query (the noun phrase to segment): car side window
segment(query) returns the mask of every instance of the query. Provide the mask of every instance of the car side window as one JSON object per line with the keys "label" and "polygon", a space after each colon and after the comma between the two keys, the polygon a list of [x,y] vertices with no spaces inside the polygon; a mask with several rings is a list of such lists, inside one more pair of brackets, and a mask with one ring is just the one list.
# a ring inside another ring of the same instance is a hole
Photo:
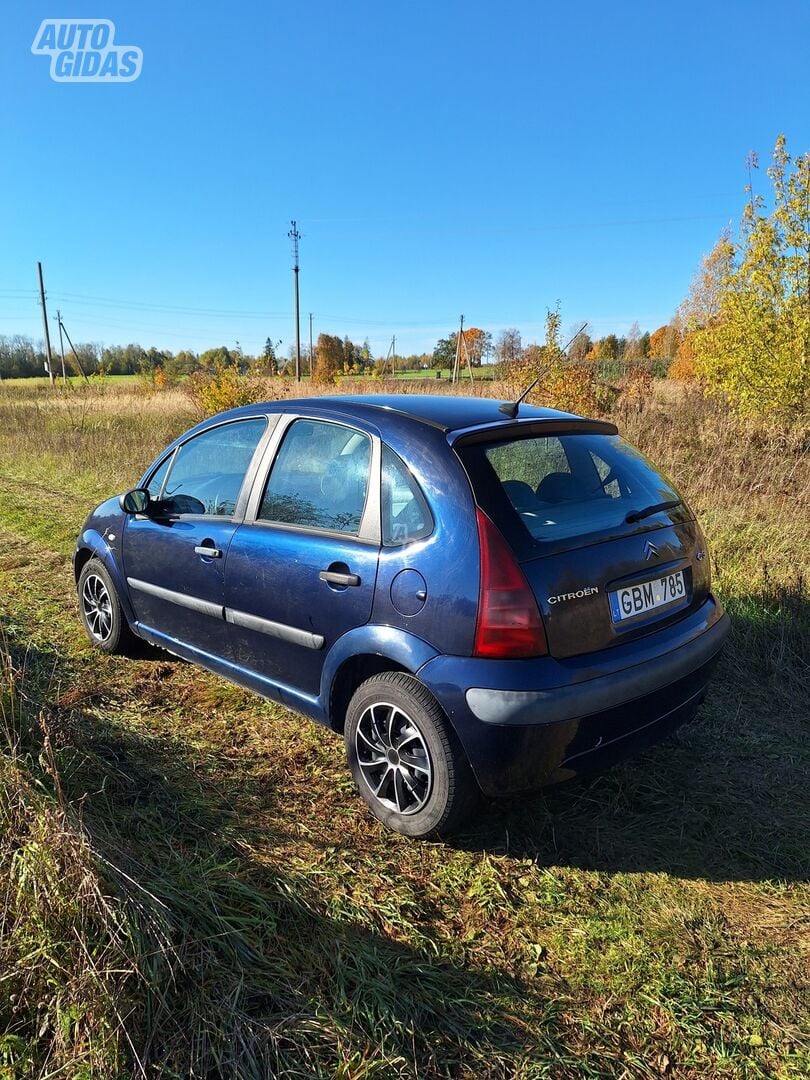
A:
{"label": "car side window", "polygon": [[264,417],[227,423],[205,431],[180,446],[173,459],[163,487],[163,496],[157,504],[158,512],[168,515],[186,514],[209,515],[230,517],[234,513],[237,499],[248,467],[267,425]]}
{"label": "car side window", "polygon": [[157,500],[160,496],[167,473],[173,459],[173,453],[170,453],[153,473],[147,484],[147,489],[152,500]]}
{"label": "car side window", "polygon": [[426,501],[416,481],[404,463],[391,449],[384,445],[382,452],[382,533],[383,545],[387,547],[397,547],[425,538],[433,531],[433,521]]}
{"label": "car side window", "polygon": [[367,496],[371,453],[371,439],[364,434],[340,424],[298,418],[287,430],[269,476],[261,502],[258,518],[264,521],[322,529],[356,535],[359,530]]}

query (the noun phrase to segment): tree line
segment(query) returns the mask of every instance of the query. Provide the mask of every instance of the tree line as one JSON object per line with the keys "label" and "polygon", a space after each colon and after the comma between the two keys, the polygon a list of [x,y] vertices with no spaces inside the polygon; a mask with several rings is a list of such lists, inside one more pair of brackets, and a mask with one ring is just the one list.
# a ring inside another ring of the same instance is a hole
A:
{"label": "tree line", "polygon": [[[138,375],[148,378],[160,372],[171,381],[221,365],[232,366],[243,373],[250,371],[267,375],[294,376],[296,356],[292,347],[286,357],[278,355],[278,344],[268,338],[262,352],[256,356],[221,345],[199,353],[185,349],[177,352],[134,344],[103,346],[92,343],[76,344],[76,355],[67,351],[65,363],[67,373]],[[337,376],[394,374],[398,372],[453,368],[459,332],[453,332],[438,341],[432,352],[382,356],[373,354],[367,340],[358,345],[346,337],[320,334],[310,359],[308,344],[302,346],[301,359],[302,374],[324,381]],[[681,333],[673,325],[642,333],[635,322],[626,336],[612,334],[593,340],[585,333],[575,341],[568,353],[577,358],[619,362],[649,357],[662,360],[674,358]],[[462,365],[468,357],[472,368],[493,365],[503,368],[521,359],[526,352],[519,329],[504,329],[495,336],[476,327],[463,331],[466,354],[462,353]],[[0,336],[0,378],[42,377],[47,371],[44,343],[21,335]],[[55,374],[61,372],[61,358],[54,357]]]}

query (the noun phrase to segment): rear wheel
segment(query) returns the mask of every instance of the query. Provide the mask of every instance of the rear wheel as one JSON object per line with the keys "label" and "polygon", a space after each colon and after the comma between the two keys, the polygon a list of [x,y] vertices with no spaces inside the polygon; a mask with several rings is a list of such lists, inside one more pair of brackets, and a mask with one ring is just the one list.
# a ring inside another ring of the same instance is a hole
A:
{"label": "rear wheel", "polygon": [[118,596],[110,575],[103,563],[93,556],[83,567],[77,585],[78,596],[82,623],[89,638],[96,647],[107,653],[132,654],[137,648],[139,641],[130,629],[122,610]]}
{"label": "rear wheel", "polygon": [[345,736],[348,762],[360,792],[374,814],[391,829],[412,837],[428,838],[452,832],[467,820],[476,806],[480,793],[463,749],[440,707],[424,685],[413,676],[403,673],[386,673],[369,678],[356,690],[347,710]]}

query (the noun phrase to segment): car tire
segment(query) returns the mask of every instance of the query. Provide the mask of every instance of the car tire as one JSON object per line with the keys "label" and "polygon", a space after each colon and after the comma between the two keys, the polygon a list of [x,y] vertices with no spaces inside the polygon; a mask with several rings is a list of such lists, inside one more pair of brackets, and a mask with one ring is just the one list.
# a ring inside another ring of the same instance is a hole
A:
{"label": "car tire", "polygon": [[81,621],[92,644],[102,651],[111,654],[132,655],[138,651],[139,640],[129,627],[111,576],[101,560],[93,556],[82,568],[77,585]]}
{"label": "car tire", "polygon": [[348,763],[360,793],[376,817],[392,830],[414,838],[430,838],[455,832],[472,815],[480,798],[480,792],[468,760],[443,711],[425,686],[416,678],[406,673],[392,672],[373,676],[361,684],[352,697],[347,710],[344,734]]}

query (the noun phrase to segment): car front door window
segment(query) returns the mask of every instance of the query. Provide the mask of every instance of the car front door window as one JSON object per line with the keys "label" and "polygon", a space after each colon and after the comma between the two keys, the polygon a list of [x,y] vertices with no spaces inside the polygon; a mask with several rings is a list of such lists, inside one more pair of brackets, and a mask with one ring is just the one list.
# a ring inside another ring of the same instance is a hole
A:
{"label": "car front door window", "polygon": [[255,418],[222,425],[204,432],[180,446],[173,459],[163,486],[163,493],[157,509],[166,516],[188,514],[229,517],[234,515],[237,499],[248,467],[266,427],[265,418]]}

